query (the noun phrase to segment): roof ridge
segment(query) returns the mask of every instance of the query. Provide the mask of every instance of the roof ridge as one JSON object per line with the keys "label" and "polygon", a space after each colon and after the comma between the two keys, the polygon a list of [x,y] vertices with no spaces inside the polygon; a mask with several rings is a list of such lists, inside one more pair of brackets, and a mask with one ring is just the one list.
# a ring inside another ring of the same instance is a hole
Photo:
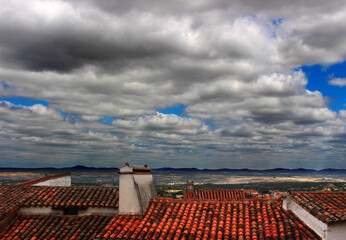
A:
{"label": "roof ridge", "polygon": [[177,202],[196,202],[194,201],[201,202],[241,202],[258,201],[278,201],[278,199],[277,198],[273,198],[255,199],[237,199],[227,200],[209,199],[181,199],[167,198],[163,198],[157,197],[155,198],[151,198],[151,200],[164,200],[168,202],[168,201]]}

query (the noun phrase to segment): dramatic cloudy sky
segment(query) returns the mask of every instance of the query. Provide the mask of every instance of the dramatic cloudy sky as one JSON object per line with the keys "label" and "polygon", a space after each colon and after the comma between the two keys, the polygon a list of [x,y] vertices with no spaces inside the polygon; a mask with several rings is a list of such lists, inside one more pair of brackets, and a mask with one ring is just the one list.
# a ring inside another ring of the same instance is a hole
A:
{"label": "dramatic cloudy sky", "polygon": [[245,168],[346,168],[346,2],[342,1],[255,0],[251,1],[205,0],[182,1],[138,0],[115,1],[101,0],[77,1],[41,0],[0,0],[0,163],[2,167],[36,167],[51,166],[60,167],[81,164],[88,166],[118,167],[128,161],[132,164],[147,164],[152,167]]}

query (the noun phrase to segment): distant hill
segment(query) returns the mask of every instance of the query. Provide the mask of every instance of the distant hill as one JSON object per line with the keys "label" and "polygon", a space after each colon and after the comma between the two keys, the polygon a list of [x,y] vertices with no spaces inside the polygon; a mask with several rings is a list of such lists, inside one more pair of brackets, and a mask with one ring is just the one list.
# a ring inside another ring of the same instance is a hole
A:
{"label": "distant hill", "polygon": [[282,173],[291,174],[346,174],[346,169],[331,169],[331,168],[319,170],[309,169],[300,168],[296,169],[291,169],[279,168],[262,170],[250,169],[225,169],[227,168],[221,169],[204,169],[200,170],[196,168],[158,168],[153,170],[159,172],[165,171],[169,171],[190,172],[219,172],[240,173],[259,173],[278,174]]}
{"label": "distant hill", "polygon": [[14,172],[29,171],[36,172],[36,171],[40,172],[44,171],[51,172],[61,171],[66,172],[93,172],[91,171],[100,172],[104,171],[106,172],[117,171],[120,169],[116,168],[106,168],[102,167],[98,168],[94,167],[88,167],[80,165],[77,165],[72,167],[56,168],[51,167],[47,168],[0,168],[0,171],[7,172]]}
{"label": "distant hill", "polygon": [[[166,167],[162,168],[157,168],[152,170],[155,172],[201,172],[199,173],[208,172],[218,172],[241,173],[257,173],[278,174],[282,173],[291,174],[346,174],[346,169],[333,169],[331,168],[319,170],[299,168],[297,169],[291,169],[279,168],[262,170],[250,169],[242,168],[244,169],[229,169],[225,168],[221,169],[208,169],[186,168],[175,168]],[[51,172],[62,172],[60,171],[69,172],[116,172],[120,170],[118,168],[92,167],[88,167],[81,165],[77,165],[72,167],[56,168],[48,167],[50,168],[0,168],[0,171],[5,172],[18,172],[23,171],[40,172],[44,171]]]}
{"label": "distant hill", "polygon": [[102,167],[98,168],[94,167],[88,167],[80,165],[75,165],[77,166],[71,167],[61,168],[61,170],[68,171],[81,171],[79,172],[88,171],[117,171],[120,169],[116,168],[106,168]]}
{"label": "distant hill", "polygon": [[157,168],[152,170],[155,171],[172,171],[187,172],[202,171],[204,170],[200,170],[196,168],[171,168],[165,167],[167,168]]}

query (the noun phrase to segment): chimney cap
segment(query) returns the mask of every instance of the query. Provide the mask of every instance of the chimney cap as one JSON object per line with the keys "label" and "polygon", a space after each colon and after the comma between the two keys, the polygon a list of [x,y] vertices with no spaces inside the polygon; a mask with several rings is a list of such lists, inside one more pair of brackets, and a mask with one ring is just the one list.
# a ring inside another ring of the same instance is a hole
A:
{"label": "chimney cap", "polygon": [[133,173],[147,174],[151,174],[152,169],[150,167],[149,169],[147,165],[144,165],[144,167],[134,166],[130,166],[128,162],[126,162],[124,167],[119,168],[119,170],[118,174]]}

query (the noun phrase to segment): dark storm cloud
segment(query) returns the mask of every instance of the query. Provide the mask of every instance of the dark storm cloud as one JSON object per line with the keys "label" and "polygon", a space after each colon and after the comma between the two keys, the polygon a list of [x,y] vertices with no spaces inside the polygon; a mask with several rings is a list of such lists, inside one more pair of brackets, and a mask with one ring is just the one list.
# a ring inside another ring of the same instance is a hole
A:
{"label": "dark storm cloud", "polygon": [[145,0],[113,1],[101,0],[91,0],[83,1],[77,0],[79,1],[73,1],[76,6],[80,4],[89,4],[102,10],[103,11],[111,13],[122,13],[134,9],[144,11],[167,14],[177,14],[181,13],[190,14],[215,10],[225,10],[233,13],[254,13],[252,12],[265,13],[271,15],[277,15],[283,17],[287,17],[304,14],[311,12],[328,12],[338,8],[342,4],[338,1],[333,1],[326,6],[324,0],[317,0],[313,6],[307,2],[298,0],[288,1],[284,1],[268,0],[264,1],[252,0],[237,0],[230,2],[227,0],[214,0],[216,1],[200,0],[192,1],[187,2],[183,0],[168,1],[152,0],[149,1]]}
{"label": "dark storm cloud", "polygon": [[[345,111],[337,113],[329,109],[327,98],[317,91],[313,92],[307,90],[307,78],[303,72],[294,70],[302,65],[319,63],[328,64],[345,60],[346,53],[344,23],[346,19],[345,3],[341,1],[328,2],[319,0],[312,4],[306,1],[209,1],[205,0],[187,1],[146,1],[142,0],[116,1],[97,0],[81,1],[19,1],[4,1],[0,9],[0,96],[5,98],[24,97],[45,100],[49,106],[36,105],[28,107],[16,105],[5,102],[0,102],[0,145],[6,150],[2,155],[7,160],[16,156],[22,164],[27,158],[39,165],[39,159],[51,159],[52,163],[68,159],[90,163],[91,156],[97,156],[101,159],[93,165],[111,165],[118,161],[137,159],[144,162],[151,161],[158,166],[189,163],[209,167],[224,167],[232,161],[235,167],[243,167],[246,163],[255,166],[259,159],[264,159],[264,165],[283,164],[288,167],[298,163],[289,159],[301,159],[307,150],[311,153],[306,162],[324,157],[333,152],[337,163],[345,154],[340,148],[345,130]],[[183,116],[157,113],[157,109],[184,105]],[[343,78],[329,80],[332,85],[345,86]],[[108,119],[106,123],[98,122],[103,119]]]}
{"label": "dark storm cloud", "polygon": [[[159,41],[154,38],[147,38],[141,34],[137,35],[136,30],[136,26],[123,26],[124,29],[117,29],[112,32],[112,36],[102,35],[97,27],[89,28],[83,26],[78,23],[71,23],[62,21],[51,26],[40,26],[40,24],[34,29],[22,23],[24,26],[18,26],[9,20],[2,19],[0,22],[1,33],[0,40],[1,47],[8,49],[2,57],[10,60],[30,70],[39,71],[70,71],[88,65],[93,65],[110,66],[115,69],[127,65],[133,60],[138,60],[159,57],[173,51],[174,46],[170,46],[169,42],[164,43]],[[111,29],[104,29],[104,31],[111,31]]]}
{"label": "dark storm cloud", "polygon": [[244,129],[238,129],[231,131],[233,130],[222,130],[220,133],[221,136],[225,137],[229,136],[238,137],[251,137],[255,135],[255,131],[254,133],[251,129],[242,128]]}

